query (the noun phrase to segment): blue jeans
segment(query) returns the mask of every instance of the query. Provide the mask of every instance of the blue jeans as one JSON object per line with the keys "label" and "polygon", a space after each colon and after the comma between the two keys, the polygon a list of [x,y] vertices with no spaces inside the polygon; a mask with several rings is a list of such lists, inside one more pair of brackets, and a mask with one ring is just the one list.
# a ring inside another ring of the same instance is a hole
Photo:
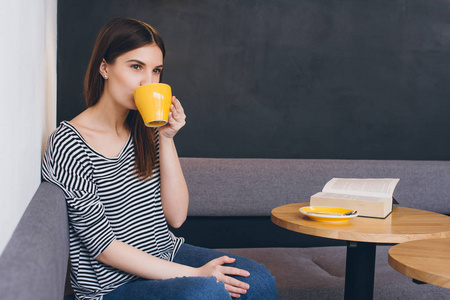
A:
{"label": "blue jeans", "polygon": [[[197,300],[205,299],[206,300],[230,300],[231,298],[228,292],[225,288],[223,282],[218,283],[214,277],[181,277],[172,279],[160,280],[148,280],[140,279],[123,285],[103,297],[104,300],[144,300],[165,299],[170,300],[174,299]],[[246,270],[250,273],[249,277],[233,276],[239,280],[248,283],[250,287],[246,294],[241,295],[240,299],[259,299],[269,300],[278,298],[274,277],[271,276],[269,271],[264,266],[249,259],[235,255],[231,255],[220,251],[198,247],[184,243],[179,250],[173,261],[177,263],[194,267],[199,267],[216,258],[225,255],[236,258],[235,262],[227,265]]]}

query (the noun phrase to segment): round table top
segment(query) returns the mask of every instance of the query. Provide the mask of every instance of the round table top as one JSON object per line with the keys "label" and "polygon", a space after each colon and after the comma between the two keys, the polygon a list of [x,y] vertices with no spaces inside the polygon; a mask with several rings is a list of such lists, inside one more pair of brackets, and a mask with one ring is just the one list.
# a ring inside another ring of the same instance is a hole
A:
{"label": "round table top", "polygon": [[396,245],[389,250],[389,264],[396,270],[403,274],[415,279],[431,284],[450,289],[450,239],[441,239],[421,240],[413,241]]}
{"label": "round table top", "polygon": [[271,219],[274,224],[293,231],[310,235],[334,239],[350,241],[378,243],[400,243],[413,240],[440,238],[450,238],[450,217],[437,213],[416,209],[398,206],[394,206],[393,211],[389,216],[384,219],[371,218],[365,217],[355,217],[346,222],[340,223],[330,223],[315,221],[300,213],[299,209],[304,206],[309,206],[309,202],[289,204],[277,207],[272,210]]}

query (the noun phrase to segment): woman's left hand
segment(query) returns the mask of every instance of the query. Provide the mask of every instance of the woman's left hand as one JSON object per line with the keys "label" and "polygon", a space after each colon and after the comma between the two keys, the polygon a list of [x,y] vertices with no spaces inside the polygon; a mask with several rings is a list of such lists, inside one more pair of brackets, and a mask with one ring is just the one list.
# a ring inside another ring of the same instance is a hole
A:
{"label": "woman's left hand", "polygon": [[167,124],[159,128],[159,134],[164,136],[168,138],[173,138],[176,134],[186,123],[186,116],[183,108],[179,100],[173,95]]}

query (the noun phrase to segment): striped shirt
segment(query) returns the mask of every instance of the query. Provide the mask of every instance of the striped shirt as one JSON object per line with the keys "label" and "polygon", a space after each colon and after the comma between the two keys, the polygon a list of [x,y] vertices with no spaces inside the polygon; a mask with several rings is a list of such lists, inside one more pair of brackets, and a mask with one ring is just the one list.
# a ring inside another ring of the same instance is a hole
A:
{"label": "striped shirt", "polygon": [[[69,122],[63,122],[50,136],[42,165],[43,179],[59,186],[65,193],[69,223],[71,274],[71,280],[77,299],[102,299],[102,296],[123,284],[138,278],[97,261],[96,257],[104,251],[115,238],[161,259],[171,261],[185,239],[175,237],[169,230],[162,209],[160,193],[160,171],[158,158],[151,180],[139,180],[134,170],[135,160],[134,148],[131,134],[120,154],[114,158],[107,158],[90,147],[75,128]],[[159,146],[158,131],[155,139],[158,157],[159,157]]]}

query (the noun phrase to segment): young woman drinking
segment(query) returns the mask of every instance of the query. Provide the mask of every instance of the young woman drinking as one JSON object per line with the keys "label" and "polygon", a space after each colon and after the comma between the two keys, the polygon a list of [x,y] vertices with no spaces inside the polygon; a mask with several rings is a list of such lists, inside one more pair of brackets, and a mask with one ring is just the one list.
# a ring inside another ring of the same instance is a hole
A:
{"label": "young woman drinking", "polygon": [[228,299],[232,298],[253,299],[278,299],[274,279],[264,266],[245,258],[186,244],[183,238],[176,237],[169,231],[167,223],[174,228],[181,227],[187,216],[189,199],[187,186],[180,165],[173,137],[185,124],[185,113],[179,100],[173,97],[168,123],[157,129],[147,128],[136,109],[133,96],[134,89],[142,85],[161,82],[165,50],[162,38],[150,25],[134,19],[120,18],[110,22],[103,27],[97,38],[85,79],[85,97],[88,108],[69,122],[64,120],[50,137],[43,161],[42,172],[44,179],[59,186],[65,193],[69,220],[71,280],[77,299]]}

